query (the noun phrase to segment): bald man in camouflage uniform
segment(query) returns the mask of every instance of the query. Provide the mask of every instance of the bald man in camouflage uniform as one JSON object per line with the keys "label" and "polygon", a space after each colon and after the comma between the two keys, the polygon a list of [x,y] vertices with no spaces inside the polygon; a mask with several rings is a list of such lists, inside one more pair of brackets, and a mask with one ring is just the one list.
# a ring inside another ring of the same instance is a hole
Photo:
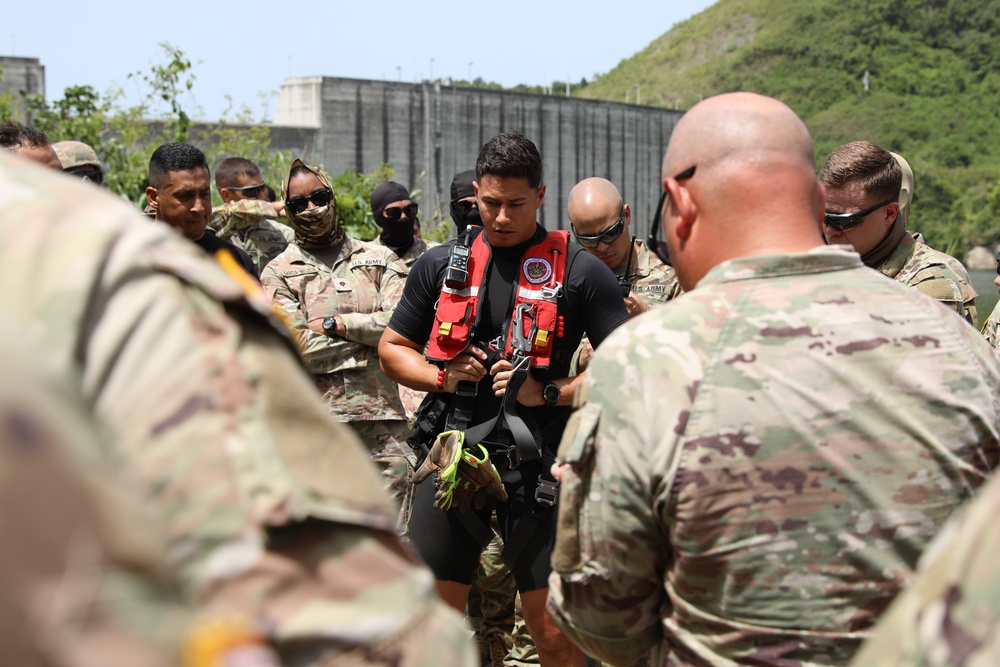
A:
{"label": "bald man in camouflage uniform", "polygon": [[886,276],[911,287],[947,305],[961,314],[974,327],[978,327],[978,315],[975,308],[975,293],[967,272],[959,261],[925,244],[921,236],[907,230],[909,206],[913,190],[913,174],[905,160],[870,142],[856,141],[841,146],[834,150],[824,163],[818,178],[827,190],[827,197],[824,233],[828,243],[849,245],[860,254],[865,264]]}
{"label": "bald man in camouflage uniform", "polygon": [[86,184],[74,182],[0,153],[0,232],[12,240],[0,249],[6,295],[2,313],[26,329],[43,350],[48,366],[75,380],[94,416],[110,434],[115,472],[141,490],[140,507],[166,522],[166,553],[187,597],[206,613],[240,613],[253,619],[286,664],[313,665],[345,655],[362,665],[474,665],[474,648],[459,620],[435,595],[430,573],[411,556],[395,535],[396,510],[384,493],[365,449],[350,432],[331,420],[298,361],[291,338],[278,333],[277,323],[254,281],[222,254],[219,265],[164,226],[148,224],[130,205]]}
{"label": "bald man in camouflage uniform", "polygon": [[259,167],[252,161],[239,157],[230,157],[220,162],[215,173],[216,185],[224,204],[213,208],[209,225],[221,239],[229,241],[246,252],[257,268],[258,276],[262,272],[267,263],[283,252],[294,236],[291,227],[278,221],[283,209],[283,204],[273,204],[265,200],[264,182]]}
{"label": "bald man in camouflage uniform", "polygon": [[[571,190],[567,203],[567,211],[574,237],[587,251],[602,260],[618,277],[621,284],[629,283],[629,293],[622,296],[629,315],[635,317],[655,305],[665,303],[679,295],[682,291],[673,268],[656,257],[644,243],[631,235],[631,206],[623,201],[620,193],[613,183],[603,178],[591,177],[580,182]],[[577,371],[586,369],[593,352],[589,340],[585,340],[577,353]]]}
{"label": "bald man in camouflage uniform", "polygon": [[650,650],[650,664],[843,665],[909,577],[922,550],[956,508],[981,486],[1000,458],[1000,369],[979,335],[954,311],[864,267],[858,255],[847,248],[824,246],[819,224],[824,208],[824,192],[816,181],[811,137],[798,116],[779,101],[745,92],[706,99],[681,118],[672,135],[663,166],[662,226],[685,295],[620,327],[597,351],[588,372],[583,399],[560,445],[562,480],[559,523],[548,607],[564,630],[588,653],[614,664],[630,664]]}

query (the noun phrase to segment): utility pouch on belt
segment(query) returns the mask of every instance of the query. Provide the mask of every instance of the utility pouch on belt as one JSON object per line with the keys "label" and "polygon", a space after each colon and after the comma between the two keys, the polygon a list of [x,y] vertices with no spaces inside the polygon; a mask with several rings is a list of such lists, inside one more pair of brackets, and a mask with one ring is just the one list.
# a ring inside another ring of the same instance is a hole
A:
{"label": "utility pouch on belt", "polygon": [[407,438],[407,443],[419,456],[418,466],[429,451],[434,440],[446,427],[446,421],[451,403],[452,395],[443,393],[428,393],[422,401],[417,410],[413,426]]}

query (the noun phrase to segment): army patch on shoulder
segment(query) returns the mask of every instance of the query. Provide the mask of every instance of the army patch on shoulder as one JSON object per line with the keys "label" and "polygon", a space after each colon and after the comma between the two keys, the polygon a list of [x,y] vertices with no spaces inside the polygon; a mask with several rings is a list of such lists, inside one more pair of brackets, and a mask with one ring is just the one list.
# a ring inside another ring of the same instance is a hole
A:
{"label": "army patch on shoulder", "polygon": [[552,274],[553,269],[551,263],[543,258],[536,258],[532,257],[526,259],[523,263],[522,269],[525,276],[529,283],[534,284],[539,284],[548,281]]}
{"label": "army patch on shoulder", "polygon": [[352,261],[348,268],[351,268],[369,266],[385,266],[385,260],[378,258],[368,258],[366,259],[360,259]]}

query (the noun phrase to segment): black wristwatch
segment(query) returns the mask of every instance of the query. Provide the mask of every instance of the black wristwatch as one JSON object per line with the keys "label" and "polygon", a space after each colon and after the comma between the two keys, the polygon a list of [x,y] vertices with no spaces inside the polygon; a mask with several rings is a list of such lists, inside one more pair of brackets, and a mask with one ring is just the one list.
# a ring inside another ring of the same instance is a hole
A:
{"label": "black wristwatch", "polygon": [[552,407],[556,406],[561,396],[561,391],[555,383],[549,382],[544,385],[542,389],[542,396],[546,406]]}
{"label": "black wristwatch", "polygon": [[322,327],[325,334],[330,337],[334,337],[337,335],[336,330],[337,329],[335,317],[330,316],[324,319],[322,323]]}

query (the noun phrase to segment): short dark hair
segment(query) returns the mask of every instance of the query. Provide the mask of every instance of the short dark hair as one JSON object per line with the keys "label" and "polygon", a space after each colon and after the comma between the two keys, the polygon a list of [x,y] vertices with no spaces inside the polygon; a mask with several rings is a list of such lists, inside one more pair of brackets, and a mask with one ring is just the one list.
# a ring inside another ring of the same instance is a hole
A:
{"label": "short dark hair", "polygon": [[40,130],[12,121],[6,121],[0,124],[0,147],[11,149],[15,149],[22,146],[43,147],[52,145],[46,133]]}
{"label": "short dark hair", "polygon": [[215,176],[215,183],[219,189],[237,185],[239,177],[244,177],[253,178],[261,176],[261,172],[257,164],[248,159],[240,157],[230,157],[221,161],[217,166]]}
{"label": "short dark hair", "polygon": [[899,199],[902,180],[902,172],[898,163],[892,156],[890,152],[868,141],[854,141],[836,148],[825,161],[820,172],[819,180],[825,187],[837,189],[859,182],[866,194],[880,201]]}
{"label": "short dark hair", "polygon": [[481,181],[482,177],[487,174],[500,177],[515,177],[526,178],[531,188],[538,188],[542,181],[542,162],[537,146],[518,131],[510,131],[499,134],[488,141],[481,150],[476,163],[476,171],[477,181]]}
{"label": "short dark hair", "polygon": [[150,186],[160,189],[168,178],[170,172],[194,170],[201,168],[210,171],[205,154],[198,148],[190,144],[182,142],[174,142],[161,145],[153,153],[149,161],[148,174],[148,179]]}

